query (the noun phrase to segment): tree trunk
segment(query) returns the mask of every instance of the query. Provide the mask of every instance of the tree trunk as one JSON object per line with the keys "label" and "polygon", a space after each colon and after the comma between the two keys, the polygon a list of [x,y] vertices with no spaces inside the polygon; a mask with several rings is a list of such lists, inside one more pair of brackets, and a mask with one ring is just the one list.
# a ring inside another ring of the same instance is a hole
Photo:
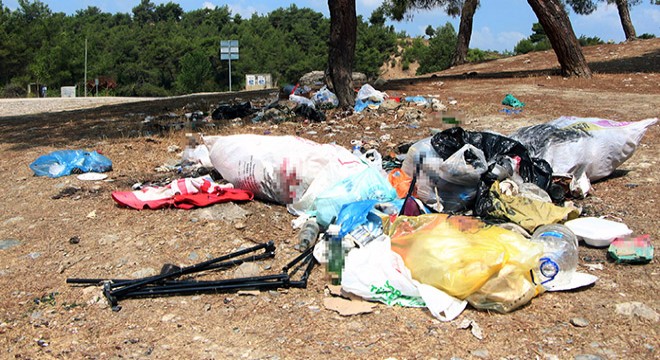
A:
{"label": "tree trunk", "polygon": [[467,62],[467,55],[469,48],[469,43],[471,39],[471,35],[473,26],[473,19],[479,0],[465,0],[461,12],[461,17],[455,52],[452,61],[452,66],[463,64]]}
{"label": "tree trunk", "polygon": [[561,67],[561,72],[563,76],[573,76],[590,78],[592,74],[584,56],[569,19],[561,0],[528,0],[539,21],[543,27],[555,52]]}
{"label": "tree trunk", "polygon": [[627,0],[616,0],[616,3],[618,11],[624,32],[625,33],[626,41],[633,41],[636,37],[636,33],[631,19]]}
{"label": "tree trunk", "polygon": [[334,91],[338,98],[340,107],[352,107],[355,103],[355,96],[353,88],[352,74],[356,43],[357,21],[355,0],[328,0],[330,15],[329,60],[328,67],[329,71],[329,75],[332,81]]}

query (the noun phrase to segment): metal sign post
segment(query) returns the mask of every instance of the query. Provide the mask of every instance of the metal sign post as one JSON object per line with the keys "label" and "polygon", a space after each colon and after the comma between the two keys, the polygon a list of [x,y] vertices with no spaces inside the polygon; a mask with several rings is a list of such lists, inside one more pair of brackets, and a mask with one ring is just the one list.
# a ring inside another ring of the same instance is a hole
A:
{"label": "metal sign post", "polygon": [[220,54],[221,60],[229,60],[229,91],[232,92],[231,73],[231,60],[239,60],[239,44],[238,40],[224,40],[220,42]]}

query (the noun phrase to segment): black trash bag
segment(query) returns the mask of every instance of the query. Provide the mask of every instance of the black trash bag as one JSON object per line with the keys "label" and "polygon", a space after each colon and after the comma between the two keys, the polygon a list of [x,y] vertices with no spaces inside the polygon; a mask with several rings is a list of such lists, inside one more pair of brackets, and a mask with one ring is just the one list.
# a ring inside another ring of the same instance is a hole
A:
{"label": "black trash bag", "polygon": [[446,130],[433,136],[431,140],[431,145],[441,158],[446,159],[461,148],[466,144],[472,145],[483,151],[488,162],[492,163],[488,170],[484,175],[485,179],[492,183],[494,180],[492,170],[497,163],[501,166],[505,166],[502,160],[505,156],[512,158],[516,156],[520,158],[519,169],[519,173],[525,182],[534,183],[547,192],[551,184],[552,176],[552,167],[544,160],[531,157],[527,148],[519,142],[505,136],[497,134],[485,132],[478,132],[466,131],[460,127],[455,127]]}
{"label": "black trash bag", "polygon": [[212,120],[226,120],[231,119],[240,118],[251,115],[257,111],[252,108],[250,101],[242,103],[236,104],[222,104],[217,107],[212,113]]}
{"label": "black trash bag", "polygon": [[326,120],[325,113],[321,111],[304,104],[300,104],[294,108],[294,113],[297,115],[302,116],[314,122],[322,122]]}

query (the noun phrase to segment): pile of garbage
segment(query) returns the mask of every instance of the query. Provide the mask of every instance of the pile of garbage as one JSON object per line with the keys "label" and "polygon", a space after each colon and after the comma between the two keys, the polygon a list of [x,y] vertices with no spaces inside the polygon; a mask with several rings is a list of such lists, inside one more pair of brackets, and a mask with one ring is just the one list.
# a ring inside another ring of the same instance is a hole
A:
{"label": "pile of garbage", "polygon": [[[169,113],[158,116],[148,116],[142,121],[140,132],[148,135],[186,129],[197,131],[220,126],[243,126],[249,123],[264,123],[279,124],[285,122],[312,122],[317,123],[326,121],[328,111],[335,109],[339,106],[339,98],[325,85],[315,88],[305,85],[298,84],[284,86],[276,99],[259,99],[248,101],[237,99],[230,102],[219,104],[206,112],[198,110],[185,113],[181,116],[174,113]],[[446,105],[436,96],[424,96],[390,97],[387,93],[379,91],[368,84],[364,84],[356,91],[355,106],[347,111],[357,113],[368,112],[391,113],[408,127],[416,128],[422,120],[431,114],[439,116],[444,124],[460,125],[460,117],[453,113],[451,106],[457,104],[456,100],[450,98]]]}
{"label": "pile of garbage", "polygon": [[[595,118],[562,117],[548,123],[521,128],[509,135],[472,131],[456,126],[419,140],[408,147],[397,167],[388,166],[375,148],[365,152],[357,141],[351,150],[336,144],[323,144],[298,137],[243,134],[224,136],[203,136],[198,143],[192,142],[182,154],[185,163],[196,169],[207,168],[205,176],[182,177],[166,184],[141,186],[127,191],[116,191],[111,196],[118,205],[138,210],[168,207],[187,209],[228,201],[244,202],[255,199],[284,206],[295,218],[291,224],[301,235],[298,247],[305,257],[326,265],[332,283],[367,300],[413,307],[426,307],[437,318],[446,321],[454,319],[470,304],[474,308],[505,313],[518,309],[546,291],[568,290],[593,284],[598,277],[576,271],[580,242],[596,247],[608,247],[608,253],[617,262],[645,263],[652,259],[653,249],[648,235],[638,235],[621,222],[591,217],[581,217],[581,210],[572,200],[588,196],[592,182],[607,177],[633,154],[647,128],[658,122],[656,118],[627,123]],[[30,164],[36,175],[62,176],[68,173],[112,170],[108,159],[101,168],[60,154],[50,154]],[[294,113],[312,111],[328,106],[336,106],[336,98],[326,87],[305,98],[305,89],[293,88],[288,99],[298,105],[285,107]],[[218,108],[211,116],[221,119],[251,115],[261,119],[280,116],[275,107],[256,112],[249,106]],[[366,84],[358,93],[356,111],[384,106],[391,99]],[[155,281],[124,282],[138,295]],[[398,100],[433,107],[441,103],[421,97]],[[126,296],[130,291],[114,290],[110,294]],[[97,154],[81,151],[88,159]]]}

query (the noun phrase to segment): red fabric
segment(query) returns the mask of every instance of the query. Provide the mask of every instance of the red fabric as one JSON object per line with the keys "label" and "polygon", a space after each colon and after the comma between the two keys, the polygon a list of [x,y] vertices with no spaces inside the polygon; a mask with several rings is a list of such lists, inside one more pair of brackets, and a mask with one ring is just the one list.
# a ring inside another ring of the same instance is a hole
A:
{"label": "red fabric", "polygon": [[168,207],[173,207],[183,209],[192,209],[196,207],[203,207],[218,203],[233,201],[248,201],[253,200],[254,196],[252,192],[246,190],[227,188],[211,193],[179,194],[169,198],[155,200],[145,201],[140,200],[135,196],[133,192],[113,192],[112,197],[118,204],[124,206],[139,210],[146,209],[158,209]]}

